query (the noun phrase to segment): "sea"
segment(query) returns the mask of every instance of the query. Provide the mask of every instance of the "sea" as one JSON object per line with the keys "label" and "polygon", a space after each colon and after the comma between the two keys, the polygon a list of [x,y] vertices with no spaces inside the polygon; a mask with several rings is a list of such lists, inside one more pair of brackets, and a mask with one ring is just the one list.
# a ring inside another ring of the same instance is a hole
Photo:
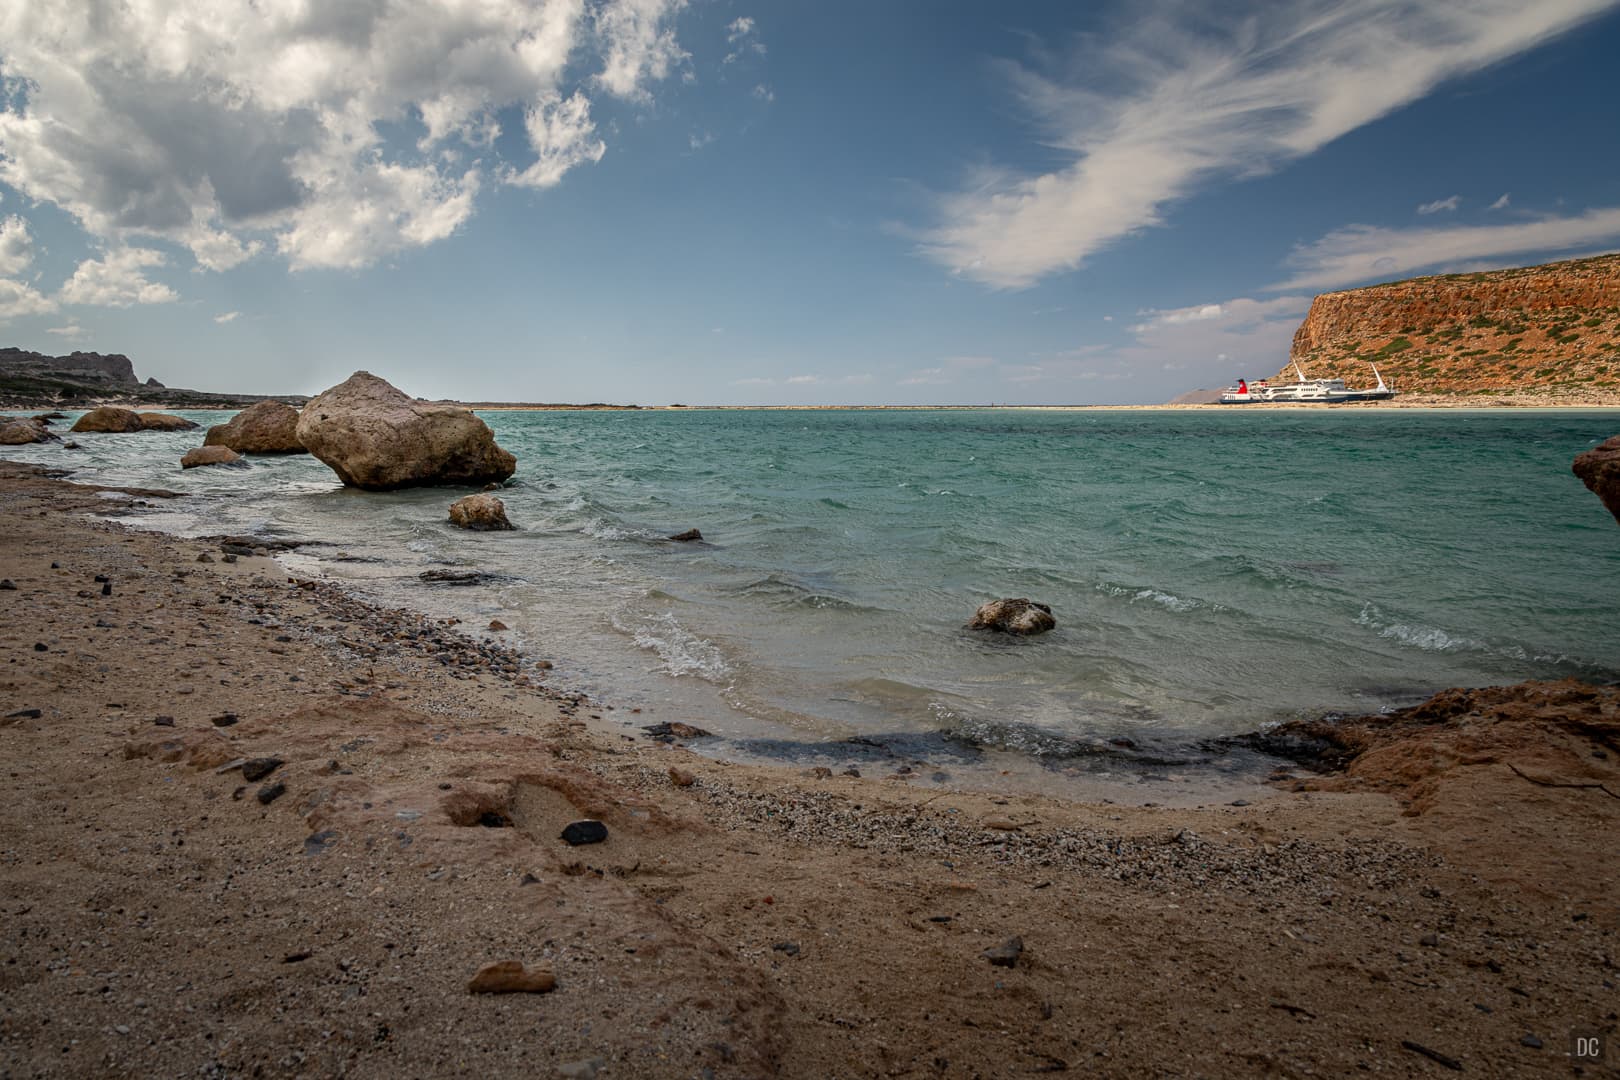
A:
{"label": "sea", "polygon": [[[516,532],[471,534],[448,525],[452,489],[370,493],[342,488],[329,468],[308,455],[253,459],[249,468],[178,468],[201,432],[73,436],[83,448],[7,447],[6,457],[72,468],[76,480],[183,491],[184,498],[127,515],[131,523],[188,537],[230,533],[313,542],[281,558],[293,574],[328,578],[373,601],[457,618],[471,635],[498,637],[553,665],[548,680],[631,714],[693,723],[715,733],[711,753],[736,756],[905,738],[978,747],[1031,760],[1068,760],[1085,748],[1191,745],[1293,718],[1399,709],[1444,688],[1570,677],[1608,683],[1620,675],[1620,526],[1569,470],[1572,457],[1617,432],[1616,413],[1542,410],[682,410],[481,412],[520,467],[501,494]],[[1051,606],[1058,628],[1038,637],[1012,638],[964,628],[979,604],[996,597],[1026,597]],[[418,575],[444,566],[488,573],[475,588],[425,584]],[[229,414],[181,412],[206,426]],[[497,618],[511,629],[496,636],[481,629]],[[695,527],[701,543],[666,539]]]}

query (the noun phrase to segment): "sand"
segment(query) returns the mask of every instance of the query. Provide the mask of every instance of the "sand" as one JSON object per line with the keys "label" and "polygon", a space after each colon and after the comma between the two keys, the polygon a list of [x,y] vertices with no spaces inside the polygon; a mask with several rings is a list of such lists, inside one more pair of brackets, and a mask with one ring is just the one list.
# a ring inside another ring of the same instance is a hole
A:
{"label": "sand", "polygon": [[[999,1077],[1061,1071],[1114,1076],[1436,1076],[1455,1064],[1472,1076],[1617,1075],[1614,1067],[1569,1059],[1571,1031],[1615,1033],[1620,959],[1615,787],[1602,735],[1562,727],[1556,756],[1516,736],[1479,749],[1496,722],[1490,704],[1372,734],[1348,773],[1324,778],[1285,770],[1253,804],[1168,809],[914,788],[905,775],[823,776],[798,768],[724,764],[646,736],[639,725],[693,718],[628,714],[547,685],[486,633],[365,607],[325,584],[297,581],[268,556],[223,562],[219,544],[141,533],[98,517],[129,502],[8,465],[0,468],[0,611],[0,822],[0,1076]],[[474,995],[467,984],[484,964],[512,960],[555,975],[551,993]],[[571,848],[558,837],[570,821],[604,822],[607,842]],[[1406,756],[1402,769],[1369,766],[1368,749]],[[1023,949],[1004,967],[985,956],[1017,937]],[[267,775],[247,780],[242,760],[280,759]]]}

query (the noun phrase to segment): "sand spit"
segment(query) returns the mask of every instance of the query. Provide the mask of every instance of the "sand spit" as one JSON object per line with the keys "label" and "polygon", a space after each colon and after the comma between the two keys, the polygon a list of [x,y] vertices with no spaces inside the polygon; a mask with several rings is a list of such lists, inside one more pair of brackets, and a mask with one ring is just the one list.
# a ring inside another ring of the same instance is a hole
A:
{"label": "sand spit", "polygon": [[[1597,788],[1537,785],[1519,776],[1510,749],[1429,772],[1421,806],[1383,778],[1278,772],[1271,799],[1174,811],[910,788],[905,776],[853,777],[712,762],[639,730],[684,716],[626,715],[546,685],[532,661],[412,612],[371,609],[324,585],[293,581],[272,559],[125,529],[94,517],[129,503],[19,467],[0,467],[0,577],[6,622],[0,637],[0,816],[0,1075],[267,1075],[607,1077],[1000,1077],[1059,1071],[1126,1076],[1434,1075],[1445,1058],[1473,1075],[1571,1075],[1570,1031],[1615,1032],[1618,970],[1613,853],[1620,802]],[[550,993],[470,994],[475,973],[502,960],[555,974]],[[603,822],[607,841],[571,848],[559,835],[580,818]]]}

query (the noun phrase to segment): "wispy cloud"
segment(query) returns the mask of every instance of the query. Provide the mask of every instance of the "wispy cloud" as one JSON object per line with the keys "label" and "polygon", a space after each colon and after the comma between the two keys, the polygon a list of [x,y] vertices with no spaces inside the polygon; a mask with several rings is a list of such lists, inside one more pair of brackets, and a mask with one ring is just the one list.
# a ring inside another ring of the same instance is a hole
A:
{"label": "wispy cloud", "polygon": [[231,322],[240,317],[241,313],[238,311],[230,311],[214,316],[213,321],[217,324],[223,325]]}
{"label": "wispy cloud", "polygon": [[84,337],[87,333],[84,327],[74,323],[66,326],[47,328],[47,333],[69,339],[78,339]]}
{"label": "wispy cloud", "polygon": [[1430,215],[1441,212],[1453,212],[1457,210],[1461,201],[1461,195],[1454,195],[1419,205],[1415,211],[1420,215]]}
{"label": "wispy cloud", "polygon": [[1198,24],[1187,17],[1187,7],[1164,0],[1119,35],[1082,44],[1059,75],[1008,65],[1008,77],[1021,102],[1046,131],[1048,144],[1071,160],[1066,166],[1037,176],[995,167],[980,170],[963,190],[939,199],[939,223],[922,235],[920,250],[955,273],[999,288],[1025,287],[1052,273],[1075,269],[1090,255],[1141,229],[1161,224],[1167,206],[1215,180],[1264,174],[1427,94],[1439,83],[1527,50],[1616,5],[1614,0],[1479,0],[1441,5],[1415,0],[1283,0],[1261,16],[1228,5]]}
{"label": "wispy cloud", "polygon": [[1288,260],[1294,274],[1270,287],[1274,290],[1324,289],[1406,276],[1421,271],[1452,266],[1467,261],[1570,250],[1620,242],[1620,207],[1596,208],[1579,215],[1558,217],[1550,216],[1510,224],[1470,226],[1461,225],[1398,229],[1354,225],[1335,230],[1313,243],[1296,248]]}
{"label": "wispy cloud", "polygon": [[750,55],[763,56],[767,53],[767,48],[758,38],[756,32],[756,22],[752,17],[742,16],[732,21],[727,27],[727,42],[731,49],[722,60],[722,65],[729,65],[737,62]]}
{"label": "wispy cloud", "polygon": [[1488,207],[1491,210],[1498,210],[1507,209],[1510,204],[1510,193],[1504,193]]}

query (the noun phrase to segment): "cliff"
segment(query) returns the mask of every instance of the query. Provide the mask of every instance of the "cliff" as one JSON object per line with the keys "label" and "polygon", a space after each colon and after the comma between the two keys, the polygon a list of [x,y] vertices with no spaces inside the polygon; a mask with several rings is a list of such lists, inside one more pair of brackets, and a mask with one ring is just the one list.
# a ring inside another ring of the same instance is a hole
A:
{"label": "cliff", "polygon": [[125,355],[76,351],[66,356],[50,356],[13,347],[0,348],[0,373],[9,376],[26,376],[64,379],[68,381],[106,383],[133,387],[138,383],[131,360]]}
{"label": "cliff", "polygon": [[1402,392],[1456,395],[1499,393],[1503,391],[1620,392],[1620,254],[1536,266],[1478,273],[1432,276],[1318,295],[1295,335],[1288,364],[1276,378],[1292,382],[1296,360],[1310,378],[1344,377],[1353,387],[1371,383],[1370,363],[1376,363],[1385,380]]}
{"label": "cliff", "polygon": [[[222,394],[167,387],[153,377],[143,383],[137,378],[131,361],[126,355],[76,351],[66,356],[54,356],[13,347],[0,347],[0,408],[84,408],[102,404],[158,404],[176,408],[238,408],[265,399],[268,395]],[[307,398],[300,395],[274,395],[274,399],[301,405]]]}

